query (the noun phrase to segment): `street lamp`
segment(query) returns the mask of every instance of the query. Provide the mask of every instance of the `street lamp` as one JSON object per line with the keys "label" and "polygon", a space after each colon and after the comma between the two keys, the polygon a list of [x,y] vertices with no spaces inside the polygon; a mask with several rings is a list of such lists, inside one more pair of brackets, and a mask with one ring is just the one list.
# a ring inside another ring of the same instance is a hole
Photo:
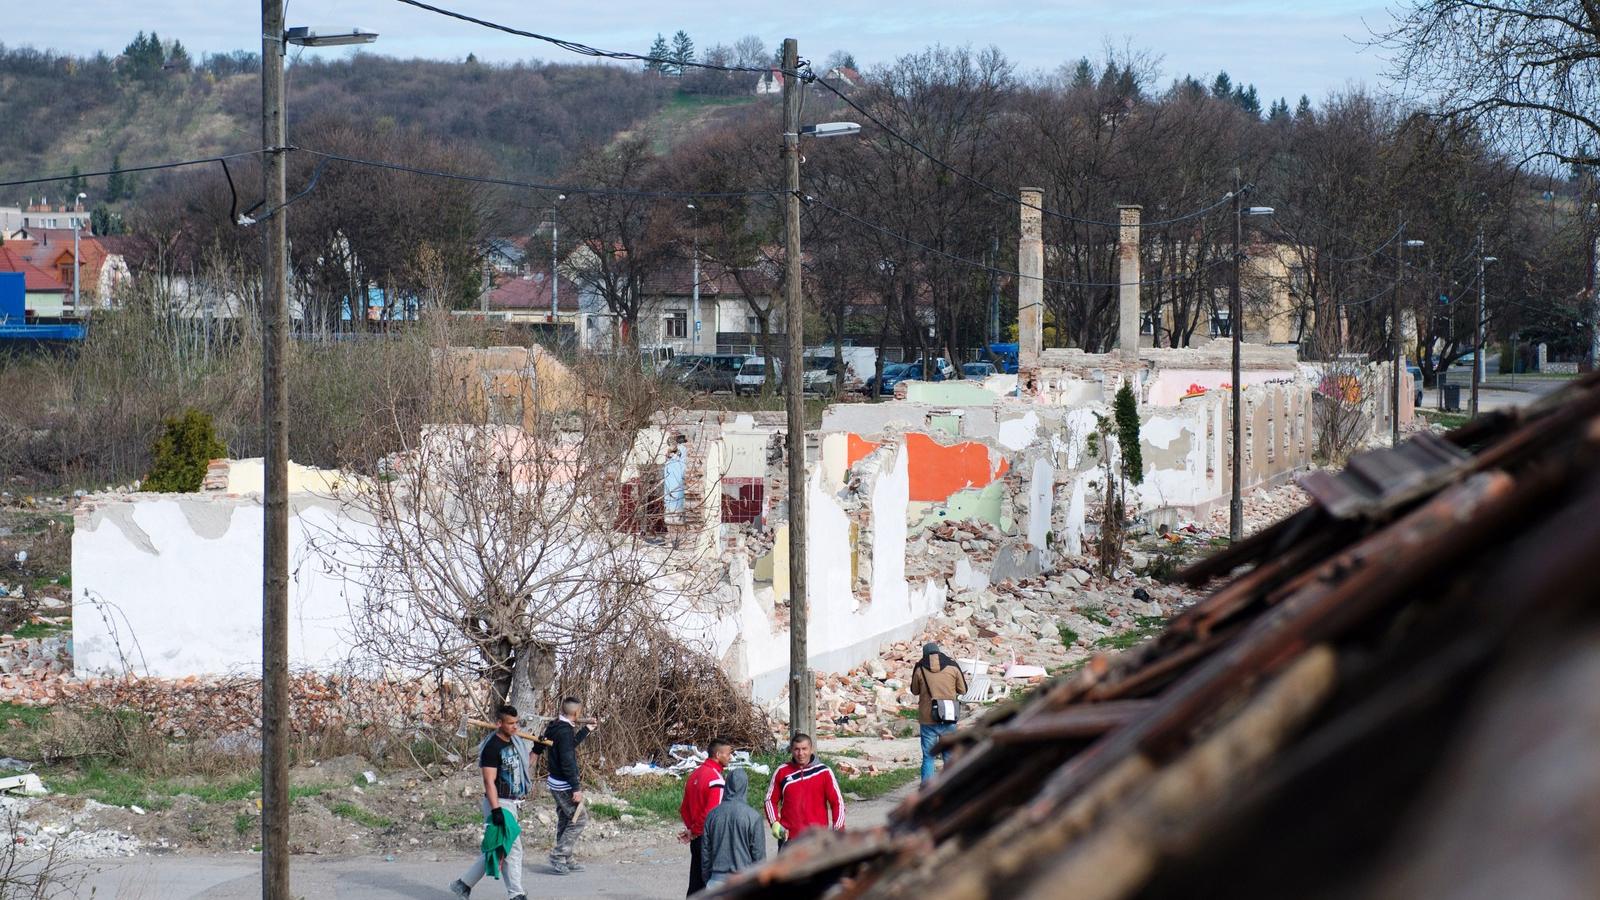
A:
{"label": "street lamp", "polygon": [[[1392,391],[1391,395],[1392,411],[1391,446],[1398,446],[1400,439],[1399,409],[1400,405],[1400,383],[1402,350],[1401,345],[1400,296],[1405,274],[1403,257],[1405,247],[1418,248],[1425,246],[1425,241],[1418,239],[1405,239],[1398,242],[1396,256],[1398,268],[1397,279],[1391,295],[1391,319]],[[1399,233],[1403,238],[1405,223],[1401,223]]]}
{"label": "street lamp", "polygon": [[1479,393],[1481,381],[1486,377],[1485,358],[1485,298],[1486,290],[1484,268],[1486,264],[1497,262],[1497,257],[1483,255],[1483,238],[1481,228],[1478,235],[1477,258],[1478,265],[1477,278],[1479,287],[1474,334],[1474,365],[1472,373],[1470,415],[1475,418],[1479,412]]}
{"label": "street lamp", "polygon": [[[81,316],[81,294],[80,290],[81,274],[80,245],[81,216],[72,216],[74,243],[73,252],[74,262],[73,303],[75,312]],[[81,213],[87,194],[80,191],[75,198],[77,208],[76,212]]]}
{"label": "street lamp", "polygon": [[693,329],[691,337],[690,353],[698,353],[701,329],[700,300],[700,261],[698,247],[698,207],[693,203],[687,203],[686,208],[692,212],[694,217],[693,235],[692,312]]}
{"label": "street lamp", "polygon": [[262,896],[268,900],[289,900],[287,736],[288,713],[288,562],[287,501],[288,421],[286,356],[289,321],[287,302],[286,153],[286,118],[284,106],[284,60],[286,46],[320,47],[372,43],[378,35],[358,28],[296,27],[285,31],[284,0],[262,0],[262,87],[263,195],[268,208],[262,308],[263,333],[264,517],[262,640]]}
{"label": "street lamp", "polygon": [[[559,294],[558,267],[558,203],[567,200],[567,194],[559,193],[551,207],[551,269],[550,274],[551,298],[551,329],[555,345],[559,346],[558,298]],[[574,322],[574,331],[576,335],[576,316]]]}
{"label": "street lamp", "polygon": [[1236,186],[1232,196],[1235,224],[1233,246],[1233,276],[1230,295],[1231,377],[1232,432],[1230,511],[1230,541],[1239,541],[1243,538],[1242,473],[1242,415],[1241,354],[1243,318],[1241,293],[1242,233],[1244,216],[1267,216],[1275,213],[1272,207],[1241,207],[1243,190],[1238,184],[1238,174],[1236,169]]}
{"label": "street lamp", "polygon": [[812,732],[816,721],[814,681],[808,666],[807,634],[808,602],[806,591],[805,496],[803,388],[803,317],[801,283],[802,266],[800,228],[799,136],[834,137],[860,133],[859,123],[832,122],[802,127],[800,121],[803,80],[795,75],[801,68],[795,39],[787,38],[782,44],[783,98],[783,153],[786,175],[785,244],[785,297],[787,340],[784,381],[786,402],[790,589],[790,735]]}

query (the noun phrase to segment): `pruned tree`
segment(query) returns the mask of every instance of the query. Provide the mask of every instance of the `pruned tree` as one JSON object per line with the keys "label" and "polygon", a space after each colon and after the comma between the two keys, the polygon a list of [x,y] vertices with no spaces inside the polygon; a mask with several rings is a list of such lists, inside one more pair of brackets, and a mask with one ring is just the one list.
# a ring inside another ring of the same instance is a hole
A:
{"label": "pruned tree", "polygon": [[668,537],[660,532],[661,468],[678,429],[653,417],[657,401],[653,386],[635,369],[595,362],[582,372],[570,371],[534,347],[528,372],[511,386],[470,350],[443,349],[435,351],[432,422],[385,462],[378,478],[348,477],[337,491],[345,515],[315,543],[321,559],[348,579],[355,640],[363,656],[396,669],[484,685],[486,706],[509,701],[532,709],[549,708],[564,663],[646,625],[666,627],[687,611],[693,599],[707,594],[708,528]]}

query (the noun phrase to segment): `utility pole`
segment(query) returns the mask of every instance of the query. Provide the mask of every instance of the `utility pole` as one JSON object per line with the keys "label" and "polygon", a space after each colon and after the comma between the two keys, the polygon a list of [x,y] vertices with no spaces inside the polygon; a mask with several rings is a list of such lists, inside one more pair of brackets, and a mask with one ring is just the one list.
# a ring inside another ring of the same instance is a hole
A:
{"label": "utility pole", "polygon": [[287,632],[288,628],[287,476],[288,446],[286,347],[289,318],[287,304],[286,156],[284,94],[285,0],[262,0],[262,89],[263,195],[267,206],[262,316],[263,342],[262,419],[265,433],[262,646],[262,897],[268,900],[290,900],[288,844],[289,808],[287,768],[288,672]]}
{"label": "utility pole", "polygon": [[1481,225],[1478,230],[1476,243],[1478,294],[1474,327],[1474,361],[1472,373],[1470,405],[1470,416],[1476,418],[1479,413],[1479,396],[1481,373],[1483,369],[1485,352],[1484,339],[1484,318],[1485,296],[1484,273],[1485,265],[1483,235]]}
{"label": "utility pole", "polygon": [[1397,268],[1397,278],[1391,296],[1390,348],[1392,358],[1391,427],[1391,446],[1398,447],[1400,440],[1400,430],[1399,415],[1401,392],[1401,349],[1400,296],[1405,274],[1403,257],[1406,241],[1404,237],[1405,223],[1401,222],[1396,252]]}
{"label": "utility pole", "polygon": [[696,204],[691,203],[686,206],[692,211],[694,216],[693,231],[692,300],[691,306],[692,330],[690,337],[690,353],[700,353],[701,314],[700,305],[700,259],[698,247],[698,209]]}
{"label": "utility pole", "polygon": [[551,306],[552,346],[560,346],[558,311],[559,284],[558,277],[558,208],[552,204],[551,214]]}
{"label": "utility pole", "polygon": [[1243,538],[1242,469],[1242,447],[1243,443],[1241,365],[1242,321],[1241,283],[1242,203],[1239,169],[1235,167],[1232,200],[1234,219],[1232,259],[1233,276],[1230,291],[1231,381],[1232,429],[1230,511],[1230,541],[1237,542]]}
{"label": "utility pole", "polygon": [[803,399],[803,329],[799,159],[800,109],[803,86],[799,77],[799,60],[796,39],[788,38],[783,41],[783,155],[786,178],[785,237],[785,296],[787,347],[783,376],[787,417],[788,521],[790,593],[790,735],[813,732],[816,719],[814,683],[809,666],[807,634],[810,606],[807,593],[805,446]]}
{"label": "utility pole", "polygon": [[996,233],[991,239],[989,266],[990,266],[990,307],[989,340],[991,344],[1000,342],[999,285],[997,272],[999,249],[999,237]]}

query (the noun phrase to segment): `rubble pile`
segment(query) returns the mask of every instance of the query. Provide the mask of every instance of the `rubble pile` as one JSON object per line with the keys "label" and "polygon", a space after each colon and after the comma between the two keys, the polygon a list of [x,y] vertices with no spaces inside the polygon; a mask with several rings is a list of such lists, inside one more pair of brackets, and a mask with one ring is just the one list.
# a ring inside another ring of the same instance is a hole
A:
{"label": "rubble pile", "polygon": [[0,692],[4,692],[5,676],[13,675],[22,680],[37,680],[43,676],[58,676],[70,674],[72,667],[70,637],[63,634],[37,638],[17,638],[11,635],[0,635]]}
{"label": "rubble pile", "polygon": [[[153,728],[173,737],[229,735],[245,731],[252,735],[260,729],[261,688],[259,679],[238,677],[162,679],[133,677],[75,679],[69,675],[47,673],[0,674],[0,701],[32,706],[57,705],[73,709],[104,708],[137,710],[149,716]],[[314,735],[334,726],[363,727],[375,726],[400,730],[427,726],[455,728],[472,706],[468,693],[453,686],[421,680],[377,680],[346,676],[299,673],[290,677],[290,726],[296,733]]]}
{"label": "rubble pile", "polygon": [[986,522],[972,519],[962,521],[941,523],[930,528],[911,542],[907,549],[906,569],[908,577],[954,577],[959,561],[965,559],[974,570],[987,570],[994,562],[999,549],[1007,539],[1000,529]]}
{"label": "rubble pile", "polygon": [[[1244,530],[1246,534],[1255,533],[1297,512],[1310,502],[1308,495],[1296,483],[1287,483],[1279,486],[1255,490],[1245,497],[1244,512]],[[1225,537],[1229,530],[1229,508],[1224,504],[1212,512],[1207,523],[1210,530]]]}

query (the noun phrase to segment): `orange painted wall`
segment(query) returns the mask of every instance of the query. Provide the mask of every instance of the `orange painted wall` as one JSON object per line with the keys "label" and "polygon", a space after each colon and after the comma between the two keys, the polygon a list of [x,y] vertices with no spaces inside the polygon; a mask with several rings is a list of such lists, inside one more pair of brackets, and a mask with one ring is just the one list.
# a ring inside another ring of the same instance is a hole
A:
{"label": "orange painted wall", "polygon": [[847,468],[854,466],[857,462],[878,449],[882,444],[866,440],[853,433],[848,433],[847,438]]}
{"label": "orange painted wall", "polygon": [[996,467],[991,461],[991,451],[987,446],[972,441],[948,446],[941,445],[925,434],[913,432],[905,436],[909,459],[910,501],[944,501],[957,491],[969,488],[983,488],[1009,470],[1008,462],[1002,457]]}

